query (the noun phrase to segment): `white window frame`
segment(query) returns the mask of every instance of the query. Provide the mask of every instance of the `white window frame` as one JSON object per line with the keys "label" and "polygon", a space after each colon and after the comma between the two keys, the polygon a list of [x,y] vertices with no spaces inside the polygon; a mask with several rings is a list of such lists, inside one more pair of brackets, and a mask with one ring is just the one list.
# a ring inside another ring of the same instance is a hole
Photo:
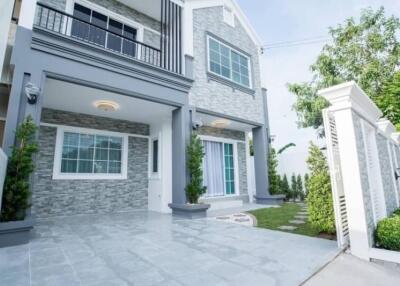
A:
{"label": "white window frame", "polygon": [[232,139],[216,137],[205,135],[199,135],[199,139],[202,141],[210,141],[223,144],[232,144],[233,146],[234,168],[234,174],[235,178],[234,181],[235,189],[235,193],[233,194],[226,194],[225,161],[225,154],[224,145],[223,148],[223,157],[224,181],[224,195],[222,196],[207,196],[206,194],[202,196],[203,199],[224,198],[232,197],[236,197],[240,196],[239,181],[239,169],[238,152],[237,143],[239,142],[245,144],[245,142]]}
{"label": "white window frame", "polygon": [[[207,68],[208,72],[220,78],[222,78],[233,83],[234,84],[241,86],[248,89],[252,89],[253,87],[252,72],[252,63],[251,58],[247,55],[232,47],[228,45],[214,37],[210,35],[207,35]],[[230,50],[229,56],[230,66],[230,78],[225,77],[219,74],[214,72],[211,70],[210,51],[210,39],[211,39],[219,43],[219,44],[224,46]],[[244,85],[233,80],[233,76],[232,75],[233,71],[232,66],[232,54],[231,56],[232,51],[246,58],[247,58],[248,62],[249,78],[249,86]]]}
{"label": "white window frame", "polygon": [[[93,10],[106,16],[129,26],[137,30],[136,41],[143,43],[144,27],[143,25],[133,20],[127,18],[121,15],[111,11],[101,6],[89,1],[85,0],[67,0],[66,7],[66,13],[70,14],[72,15],[74,11],[74,7],[75,3],[83,6],[89,9]],[[67,27],[70,34],[71,27]],[[107,37],[106,39],[106,47],[107,45]],[[140,58],[140,54],[138,54],[138,58]],[[108,22],[107,24],[107,30],[108,28]]]}
{"label": "white window frame", "polygon": [[[128,136],[127,134],[108,131],[66,126],[58,126],[57,129],[56,141],[53,168],[53,180],[127,180],[128,145]],[[88,173],[83,174],[77,173],[62,173],[61,171],[62,155],[64,139],[64,133],[67,132],[94,135],[119,137],[122,138],[121,170],[121,173],[117,174],[92,173],[88,174]]]}

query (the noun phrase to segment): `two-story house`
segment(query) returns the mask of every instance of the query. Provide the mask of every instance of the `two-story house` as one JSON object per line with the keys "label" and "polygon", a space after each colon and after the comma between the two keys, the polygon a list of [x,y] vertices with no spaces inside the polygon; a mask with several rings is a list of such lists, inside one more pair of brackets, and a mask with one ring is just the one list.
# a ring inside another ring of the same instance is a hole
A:
{"label": "two-story house", "polygon": [[[185,190],[188,180],[185,150],[193,131],[197,131],[204,143],[204,184],[208,190],[202,201],[217,207],[237,206],[254,198],[260,203],[275,203],[280,199],[269,195],[267,174],[268,124],[266,93],[261,84],[260,56],[262,51],[262,44],[235,0],[39,0],[17,0],[15,16],[19,17],[10,62],[6,69],[13,79],[3,91],[1,103],[6,111],[3,141],[3,149],[10,155],[10,148],[15,142],[15,130],[26,116],[31,115],[38,127],[39,152],[36,157],[36,168],[32,181],[32,213],[39,217],[146,210],[181,213],[187,211]],[[255,155],[254,172],[250,172],[249,135],[252,134]],[[250,173],[255,175],[255,190],[251,190]]]}

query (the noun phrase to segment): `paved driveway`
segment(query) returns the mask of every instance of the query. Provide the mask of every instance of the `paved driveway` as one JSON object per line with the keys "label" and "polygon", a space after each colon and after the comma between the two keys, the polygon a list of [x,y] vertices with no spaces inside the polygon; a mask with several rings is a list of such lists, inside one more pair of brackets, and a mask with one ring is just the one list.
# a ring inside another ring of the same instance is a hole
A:
{"label": "paved driveway", "polygon": [[337,251],[335,242],[221,222],[209,219],[199,220],[177,220],[168,215],[164,215],[148,212],[133,213],[98,216],[82,216],[70,218],[41,221],[35,228],[34,237],[29,245],[0,249],[0,284],[9,286],[20,285],[60,286],[89,285],[136,285],[140,286],[153,285],[173,286],[177,285],[228,286],[248,286],[298,285],[320,267],[336,255]]}

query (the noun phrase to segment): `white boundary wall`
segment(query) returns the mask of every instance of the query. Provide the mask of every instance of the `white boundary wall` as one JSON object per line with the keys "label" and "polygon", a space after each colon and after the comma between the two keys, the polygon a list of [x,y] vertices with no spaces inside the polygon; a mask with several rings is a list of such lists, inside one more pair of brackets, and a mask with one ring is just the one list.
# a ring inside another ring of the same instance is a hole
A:
{"label": "white boundary wall", "polygon": [[2,202],[3,190],[6,173],[7,168],[7,164],[8,160],[7,156],[1,148],[0,149],[0,209],[1,211]]}
{"label": "white boundary wall", "polygon": [[400,205],[400,181],[395,179],[395,172],[399,173],[400,159],[399,134],[395,132],[395,127],[386,119],[381,119],[382,113],[372,101],[355,82],[349,82],[319,91],[319,95],[328,100],[331,106],[323,111],[324,123],[326,133],[328,162],[330,169],[339,247],[345,247],[349,246],[352,254],[365,260],[376,259],[384,260],[400,263],[400,252],[385,251],[374,248],[374,233],[378,221],[391,215]]}

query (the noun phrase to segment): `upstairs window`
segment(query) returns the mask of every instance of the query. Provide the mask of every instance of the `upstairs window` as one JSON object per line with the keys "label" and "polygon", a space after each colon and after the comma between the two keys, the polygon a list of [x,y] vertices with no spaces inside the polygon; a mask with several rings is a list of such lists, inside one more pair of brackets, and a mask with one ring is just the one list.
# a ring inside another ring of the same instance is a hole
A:
{"label": "upstairs window", "polygon": [[[76,19],[73,20],[71,30],[71,35],[78,38],[114,51],[134,57],[137,55],[137,46],[134,41],[137,39],[137,30],[127,25],[108,16],[83,6],[75,2],[73,15]],[[87,24],[89,23],[94,25]]]}
{"label": "upstairs window", "polygon": [[251,88],[250,60],[250,58],[242,53],[234,49],[211,37],[208,37],[208,71],[212,73],[232,81],[244,87]]}

